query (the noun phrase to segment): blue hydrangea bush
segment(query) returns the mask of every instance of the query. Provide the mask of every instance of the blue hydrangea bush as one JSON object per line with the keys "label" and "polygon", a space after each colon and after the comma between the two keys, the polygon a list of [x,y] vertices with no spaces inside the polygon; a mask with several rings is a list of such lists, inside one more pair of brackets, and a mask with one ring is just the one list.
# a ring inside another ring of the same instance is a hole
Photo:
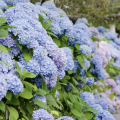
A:
{"label": "blue hydrangea bush", "polygon": [[86,18],[79,18],[74,25],[65,12],[61,9],[56,7],[55,4],[49,1],[42,3],[44,4],[38,3],[33,4],[28,0],[1,0],[0,3],[0,117],[4,120],[6,115],[7,110],[9,113],[9,120],[31,120],[29,119],[38,120],[108,120],[115,120],[112,114],[115,110],[120,108],[120,59],[120,42],[117,33],[108,30],[101,26],[96,28],[89,23]]}

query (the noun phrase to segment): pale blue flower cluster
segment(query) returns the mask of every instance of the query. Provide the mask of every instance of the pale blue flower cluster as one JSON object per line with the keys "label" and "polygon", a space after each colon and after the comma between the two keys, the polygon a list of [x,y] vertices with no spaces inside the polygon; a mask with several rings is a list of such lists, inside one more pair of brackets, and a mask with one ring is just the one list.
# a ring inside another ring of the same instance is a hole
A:
{"label": "pale blue flower cluster", "polygon": [[2,99],[3,98],[7,95],[6,94],[8,89],[6,79],[5,81],[5,77],[3,73],[2,75],[0,72],[0,102]]}
{"label": "pale blue flower cluster", "polygon": [[7,4],[3,1],[5,0],[1,0],[0,3],[0,9],[6,9],[7,8]]}
{"label": "pale blue flower cluster", "polygon": [[64,117],[61,117],[55,120],[75,120],[71,117],[67,116],[62,116]]}
{"label": "pale blue flower cluster", "polygon": [[94,82],[94,78],[92,77],[88,78],[86,78],[86,82],[88,82],[86,84],[90,86],[92,86],[92,85]]}
{"label": "pale blue flower cluster", "polygon": [[33,111],[33,112],[32,116],[34,120],[42,119],[43,120],[54,120],[54,117],[45,110],[44,109],[41,109],[37,110]]}
{"label": "pale blue flower cluster", "polygon": [[103,26],[99,26],[97,29],[100,33],[104,33],[106,30]]}
{"label": "pale blue flower cluster", "polygon": [[29,2],[29,0],[2,0],[6,2],[6,4],[8,4],[12,6],[17,4],[18,3],[23,2],[21,3]]}
{"label": "pale blue flower cluster", "polygon": [[0,17],[4,17],[4,14],[2,10],[0,8]]}
{"label": "pale blue flower cluster", "polygon": [[86,56],[90,56],[92,53],[92,48],[87,45],[80,45],[80,49],[79,49],[81,53],[82,53]]}
{"label": "pale blue flower cluster", "polygon": [[83,23],[88,24],[88,20],[85,18],[78,18],[76,22],[76,24],[80,22]]}

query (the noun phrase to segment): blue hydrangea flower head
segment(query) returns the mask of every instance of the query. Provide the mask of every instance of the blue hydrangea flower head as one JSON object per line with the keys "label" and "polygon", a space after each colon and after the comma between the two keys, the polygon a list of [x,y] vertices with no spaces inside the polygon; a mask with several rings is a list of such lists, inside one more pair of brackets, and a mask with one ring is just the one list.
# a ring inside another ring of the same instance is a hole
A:
{"label": "blue hydrangea flower head", "polygon": [[48,120],[54,120],[54,117],[45,110],[44,109],[41,109],[33,111],[32,118],[33,116],[33,120],[39,120],[37,119]]}
{"label": "blue hydrangea flower head", "polygon": [[90,47],[86,45],[80,45],[80,49],[79,49],[81,53],[82,53],[86,56],[90,56],[92,54],[92,50],[91,47]]}
{"label": "blue hydrangea flower head", "polygon": [[84,102],[89,103],[89,105],[91,105],[95,104],[95,102],[94,95],[92,93],[88,92],[82,92],[80,96],[82,100],[83,98]]}
{"label": "blue hydrangea flower head", "polygon": [[60,80],[64,78],[65,74],[65,71],[59,72],[58,70],[57,72],[57,76],[61,77],[60,78]]}
{"label": "blue hydrangea flower head", "polygon": [[12,6],[18,4],[16,3],[24,2],[22,3],[27,2],[31,2],[28,0],[2,0],[6,2],[6,4],[8,4]]}
{"label": "blue hydrangea flower head", "polygon": [[101,68],[103,69],[96,71],[97,73],[97,79],[100,80],[104,80],[106,78],[106,74],[104,73],[106,73],[105,69]]}
{"label": "blue hydrangea flower head", "polygon": [[31,25],[24,19],[19,19],[21,20],[17,20],[11,23],[10,26],[15,26],[18,28],[9,28],[10,33],[11,31],[16,37],[18,34],[19,39],[18,37],[18,40],[20,44],[25,44],[23,45],[30,43],[28,42],[33,41],[33,29]]}
{"label": "blue hydrangea flower head", "polygon": [[99,26],[97,29],[100,33],[104,33],[106,30],[103,26]]}
{"label": "blue hydrangea flower head", "polygon": [[8,70],[7,66],[3,63],[0,63],[0,73],[7,74],[9,70]]}
{"label": "blue hydrangea flower head", "polygon": [[77,19],[77,20],[75,24],[79,23],[80,22],[86,24],[88,24],[88,20],[85,18],[81,18]]}
{"label": "blue hydrangea flower head", "polygon": [[87,83],[86,84],[90,86],[92,86],[92,85],[94,82],[94,78],[92,77],[88,78],[86,78]]}
{"label": "blue hydrangea flower head", "polygon": [[4,14],[2,10],[0,8],[0,17],[4,17]]}
{"label": "blue hydrangea flower head", "polygon": [[0,102],[2,99],[2,97],[3,99],[6,95],[8,89],[7,86],[7,81],[6,83],[4,74],[0,74]]}
{"label": "blue hydrangea flower head", "polygon": [[101,100],[100,98],[97,102],[97,104],[102,105],[100,106],[104,109],[102,110],[108,110],[108,105],[107,101],[101,98]]}
{"label": "blue hydrangea flower head", "polygon": [[42,84],[43,78],[37,77],[33,78],[30,80],[35,83],[37,86],[37,88],[41,88],[42,90]]}
{"label": "blue hydrangea flower head", "polygon": [[52,10],[56,11],[56,7],[54,3],[50,1],[47,1],[43,3],[42,6],[45,6],[43,7],[50,9],[48,10]]}
{"label": "blue hydrangea flower head", "polygon": [[5,9],[7,6],[7,4],[2,0],[0,2],[0,9]]}
{"label": "blue hydrangea flower head", "polygon": [[[43,95],[37,95],[37,94],[33,96],[33,100],[38,100],[44,102],[46,104],[47,104],[46,97]],[[40,108],[41,108],[41,107],[40,106]]]}
{"label": "blue hydrangea flower head", "polygon": [[59,91],[57,89],[55,93],[56,94],[55,97],[57,99],[59,95]]}
{"label": "blue hydrangea flower head", "polygon": [[45,49],[43,48],[45,47],[39,46],[37,47],[33,50],[33,57],[32,58],[39,61],[46,56],[47,58],[47,50]]}
{"label": "blue hydrangea flower head", "polygon": [[55,120],[75,120],[71,117],[67,116],[62,116],[64,117],[61,117]]}
{"label": "blue hydrangea flower head", "polygon": [[74,64],[73,73],[76,73],[78,67],[81,71],[81,67],[78,61],[76,60],[74,60]]}
{"label": "blue hydrangea flower head", "polygon": [[90,105],[90,108],[96,109],[98,112],[99,113],[94,113],[95,115],[95,119],[99,119],[97,118],[102,119],[103,111],[104,111],[101,106],[102,105],[96,104],[92,104],[94,105]]}
{"label": "blue hydrangea flower head", "polygon": [[67,15],[66,14],[63,10],[64,9],[58,8],[56,8],[57,11],[60,15],[61,16],[63,17]]}
{"label": "blue hydrangea flower head", "polygon": [[10,73],[6,75],[6,78],[8,90],[10,90],[13,94],[18,95],[21,91],[22,93],[23,87],[23,85],[20,79],[16,76]]}
{"label": "blue hydrangea flower head", "polygon": [[22,55],[18,56],[19,60],[20,63],[24,66],[26,66],[27,63],[23,56],[23,54],[20,54]]}
{"label": "blue hydrangea flower head", "polygon": [[41,5],[41,2],[36,2],[35,5]]}
{"label": "blue hydrangea flower head", "polygon": [[48,88],[51,89],[56,86],[57,78],[57,74],[54,75],[50,77],[45,77],[45,81]]}
{"label": "blue hydrangea flower head", "polygon": [[83,63],[88,70],[90,66],[90,61],[88,60],[84,57],[84,59]]}
{"label": "blue hydrangea flower head", "polygon": [[55,74],[57,73],[57,68],[53,60],[50,58],[46,56],[45,57],[40,60],[42,61],[39,61],[40,69],[40,74],[45,75],[48,77],[50,77]]}
{"label": "blue hydrangea flower head", "polygon": [[111,105],[108,105],[108,110],[111,112],[115,112],[115,108]]}
{"label": "blue hydrangea flower head", "polygon": [[84,87],[85,83],[80,81],[80,83],[76,86],[79,87],[81,88]]}
{"label": "blue hydrangea flower head", "polygon": [[63,72],[61,71],[65,70],[66,65],[67,61],[67,60],[64,50],[61,48],[55,48],[57,49],[53,52],[48,54],[50,55],[49,56],[54,62],[57,67],[58,71]]}
{"label": "blue hydrangea flower head", "polygon": [[104,109],[103,114],[102,120],[115,120],[115,119],[111,113],[109,111],[105,110]]}
{"label": "blue hydrangea flower head", "polygon": [[37,60],[29,60],[26,65],[25,68],[27,71],[35,74],[38,75],[40,71],[40,66]]}
{"label": "blue hydrangea flower head", "polygon": [[69,71],[73,69],[74,68],[74,64],[73,57],[71,50],[67,47],[63,47],[63,49],[65,53],[67,59],[67,63],[65,69],[67,71]]}

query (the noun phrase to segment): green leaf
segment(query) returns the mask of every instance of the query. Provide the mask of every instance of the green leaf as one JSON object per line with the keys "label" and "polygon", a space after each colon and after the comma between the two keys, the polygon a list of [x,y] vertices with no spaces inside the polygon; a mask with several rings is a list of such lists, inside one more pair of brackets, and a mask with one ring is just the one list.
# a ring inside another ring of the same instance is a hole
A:
{"label": "green leaf", "polygon": [[27,53],[23,53],[23,55],[24,59],[28,62],[30,59],[31,61],[32,55],[28,53]]}
{"label": "green leaf", "polygon": [[46,95],[46,98],[48,102],[49,102],[55,107],[59,108],[59,107],[55,100],[52,96],[53,95]]}
{"label": "green leaf", "polygon": [[10,114],[9,116],[9,120],[17,120],[14,116]]}
{"label": "green leaf", "polygon": [[73,81],[75,85],[78,85],[78,82],[74,79],[76,78],[72,77],[72,81]]}
{"label": "green leaf", "polygon": [[19,99],[17,98],[13,95],[13,96],[10,102],[8,103],[14,105],[19,105]]}
{"label": "green leaf", "polygon": [[33,100],[37,105],[45,109],[47,109],[47,105],[43,102],[39,100]]}
{"label": "green leaf", "polygon": [[48,91],[47,85],[46,84],[44,80],[42,82],[42,89],[46,91]]}
{"label": "green leaf", "polygon": [[86,83],[86,80],[83,78],[79,76],[80,80]]}
{"label": "green leaf", "polygon": [[83,69],[84,68],[86,71],[87,69],[84,64],[84,63],[79,62]]}
{"label": "green leaf", "polygon": [[81,118],[82,115],[81,114],[78,110],[74,109],[71,109],[71,112],[76,116],[80,118]]}
{"label": "green leaf", "polygon": [[46,95],[47,94],[45,90],[41,89],[38,89],[36,94],[41,95]]}
{"label": "green leaf", "polygon": [[42,25],[44,29],[46,29],[51,25],[45,24]]}
{"label": "green leaf", "polygon": [[0,29],[0,37],[7,37],[8,35],[8,31],[3,29]]}
{"label": "green leaf", "polygon": [[79,94],[80,93],[78,89],[71,83],[70,83],[72,87],[75,91],[75,92]]}
{"label": "green leaf", "polygon": [[28,72],[23,76],[26,78],[35,78],[36,76],[34,73]]}
{"label": "green leaf", "polygon": [[16,109],[12,107],[9,107],[7,106],[8,109],[10,114],[11,115],[17,120],[19,116],[19,115]]}
{"label": "green leaf", "polygon": [[9,91],[8,91],[5,97],[7,100],[11,101],[12,95],[13,94]]}
{"label": "green leaf", "polygon": [[50,27],[51,22],[48,18],[46,21]]}
{"label": "green leaf", "polygon": [[73,72],[73,70],[69,71],[68,70],[68,74],[72,74]]}
{"label": "green leaf", "polygon": [[62,35],[62,38],[67,41],[68,39],[68,37],[64,35]]}
{"label": "green leaf", "polygon": [[42,15],[38,14],[39,18],[38,21],[39,19],[39,23],[40,21],[43,26],[44,21],[44,17],[43,19]]}
{"label": "green leaf", "polygon": [[18,47],[22,50],[22,45],[18,43],[20,42],[17,41],[16,43]]}
{"label": "green leaf", "polygon": [[31,83],[26,81],[22,81],[23,84],[26,85],[27,85],[35,89],[36,91],[37,89],[37,87],[36,86],[31,84]]}
{"label": "green leaf", "polygon": [[84,57],[82,55],[78,55],[80,56],[77,56],[77,61],[78,59],[79,63],[82,63],[84,61]]}
{"label": "green leaf", "polygon": [[78,50],[79,50],[80,44],[75,44],[75,48]]}
{"label": "green leaf", "polygon": [[89,120],[93,117],[92,113],[90,112],[85,112],[84,114],[86,119]]}
{"label": "green leaf", "polygon": [[69,75],[65,75],[64,79],[69,80],[70,78],[70,76]]}
{"label": "green leaf", "polygon": [[59,37],[57,36],[51,32],[49,31],[47,31],[47,34],[51,35],[57,38]]}
{"label": "green leaf", "polygon": [[115,93],[113,93],[108,96],[110,97],[108,98],[113,99],[115,95],[113,94]]}
{"label": "green leaf", "polygon": [[1,26],[0,29],[12,28],[16,28],[18,27],[12,26]]}
{"label": "green leaf", "polygon": [[57,43],[55,44],[59,47],[61,44],[59,40],[57,39],[53,39],[54,43]]}
{"label": "green leaf", "polygon": [[98,113],[99,112],[95,109],[91,108],[88,108],[84,111],[89,111],[94,113]]}
{"label": "green leaf", "polygon": [[3,110],[1,111],[5,112],[5,105],[3,101],[0,101],[0,110]]}
{"label": "green leaf", "polygon": [[81,75],[80,74],[80,70],[77,66],[76,75],[77,76]]}
{"label": "green leaf", "polygon": [[20,97],[27,99],[31,99],[33,97],[31,92],[25,88],[24,88],[22,93],[19,94]]}
{"label": "green leaf", "polygon": [[6,18],[2,17],[0,17],[0,25],[2,25],[2,24],[7,22]]}
{"label": "green leaf", "polygon": [[34,108],[31,104],[27,104],[26,107],[29,113],[32,114],[34,109]]}
{"label": "green leaf", "polygon": [[0,51],[4,52],[4,53],[8,54],[8,51],[6,47],[0,44]]}

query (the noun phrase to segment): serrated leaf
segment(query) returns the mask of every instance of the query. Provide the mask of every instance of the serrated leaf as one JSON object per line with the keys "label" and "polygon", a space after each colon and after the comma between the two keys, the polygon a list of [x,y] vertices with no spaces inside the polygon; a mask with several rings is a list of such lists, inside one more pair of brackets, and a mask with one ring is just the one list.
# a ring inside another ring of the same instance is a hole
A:
{"label": "serrated leaf", "polygon": [[24,58],[27,62],[32,59],[32,55],[28,53],[23,53],[23,56]]}
{"label": "serrated leaf", "polygon": [[62,35],[62,38],[67,41],[68,39],[68,37],[64,35]]}
{"label": "serrated leaf", "polygon": [[6,47],[0,44],[0,51],[4,52],[4,53],[8,54],[8,51]]}
{"label": "serrated leaf", "polygon": [[19,115],[16,109],[12,107],[9,107],[7,106],[8,109],[11,116],[12,116],[17,120],[19,116]]}
{"label": "serrated leaf", "polygon": [[3,110],[1,111],[5,112],[5,105],[3,101],[0,101],[0,110]]}
{"label": "serrated leaf", "polygon": [[69,71],[68,70],[68,74],[72,74],[73,72],[73,70]]}
{"label": "serrated leaf", "polygon": [[31,92],[25,88],[24,88],[23,92],[18,95],[21,97],[27,99],[31,99],[33,97]]}
{"label": "serrated leaf", "polygon": [[86,119],[89,120],[93,117],[92,113],[90,112],[85,112],[84,114]]}
{"label": "serrated leaf", "polygon": [[45,109],[47,109],[47,105],[43,102],[39,100],[33,100],[37,105]]}
{"label": "serrated leaf", "polygon": [[81,75],[80,74],[80,70],[77,66],[76,75],[77,76]]}
{"label": "serrated leaf", "polygon": [[79,62],[83,69],[84,68],[86,71],[87,69],[84,64],[85,63]]}
{"label": "serrated leaf", "polygon": [[42,82],[42,89],[46,91],[48,91],[47,85],[46,84],[44,80]]}

